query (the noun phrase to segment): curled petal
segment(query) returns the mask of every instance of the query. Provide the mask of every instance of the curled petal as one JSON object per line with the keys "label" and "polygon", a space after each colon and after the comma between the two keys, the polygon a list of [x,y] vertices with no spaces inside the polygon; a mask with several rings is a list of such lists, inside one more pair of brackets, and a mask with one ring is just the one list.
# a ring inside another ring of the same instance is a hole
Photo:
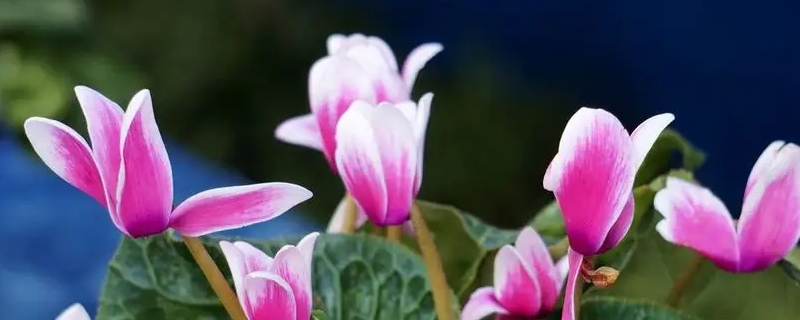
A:
{"label": "curled petal", "polygon": [[297,313],[297,306],[295,302],[295,298],[291,287],[286,281],[276,274],[266,271],[259,271],[247,275],[244,280],[246,303],[243,307],[250,320],[298,320]]}
{"label": "curled petal", "polygon": [[305,115],[291,118],[283,122],[276,128],[275,135],[281,141],[292,144],[306,147],[322,151],[323,149],[321,137],[317,121],[313,114]]}
{"label": "curled petal", "polygon": [[541,309],[542,295],[540,284],[534,273],[524,260],[525,258],[515,249],[511,245],[506,245],[499,250],[495,259],[494,268],[494,273],[495,297],[499,303],[505,309],[511,314],[518,316],[523,316],[532,317],[538,315]]}
{"label": "curled petal", "polygon": [[74,303],[57,316],[55,320],[91,320],[90,316],[82,305],[78,303]]}
{"label": "curled petal", "polygon": [[263,183],[259,184],[212,189],[194,195],[176,207],[170,220],[169,226],[183,235],[194,237],[220,231],[239,228],[272,219],[282,214],[298,204],[312,197],[312,192],[298,185],[287,183]]}
{"label": "curled petal", "polygon": [[308,270],[306,271],[310,274],[311,273],[312,261],[315,246],[317,239],[320,234],[317,232],[312,232],[304,237],[297,245],[297,247],[303,255]]}
{"label": "curled petal", "polygon": [[566,289],[564,293],[564,301],[562,311],[562,320],[576,320],[575,313],[575,303],[574,299],[575,295],[575,290],[582,290],[582,286],[578,284],[580,271],[584,256],[570,248],[567,255],[568,263],[568,273],[566,285]]}
{"label": "curled petal", "polygon": [[495,298],[494,293],[494,288],[490,287],[482,287],[473,292],[466,304],[465,304],[460,316],[461,320],[480,320],[492,314],[509,314],[509,312],[503,308]]}
{"label": "curled petal", "polygon": [[[116,190],[118,183],[119,169],[121,161],[121,154],[120,141],[123,112],[119,105],[94,90],[84,86],[76,86],[74,90],[86,120],[89,135],[92,145],[92,151],[109,199],[108,203],[116,203]],[[115,206],[111,205],[109,209],[116,210]]]}
{"label": "curled petal", "polygon": [[244,307],[248,301],[245,300],[244,289],[244,282],[245,276],[249,273],[247,269],[243,252],[231,243],[226,241],[220,241],[219,245],[228,265],[234,285],[240,304]]}
{"label": "curled petal", "polygon": [[414,138],[411,124],[400,110],[389,104],[384,104],[374,107],[362,102],[356,102],[342,118],[339,123],[336,136],[338,147],[336,151],[336,162],[343,181],[350,194],[373,223],[380,226],[401,224],[408,220],[416,183],[415,178],[417,167],[416,142]]}
{"label": "curled petal", "polygon": [[297,319],[303,319],[310,318],[312,304],[311,277],[310,268],[306,263],[306,259],[304,253],[294,246],[283,246],[276,255],[273,261],[270,271],[284,279],[291,289],[295,300],[296,311]]}
{"label": "curled petal", "polygon": [[24,131],[34,150],[48,167],[58,176],[70,184],[89,195],[103,205],[106,205],[105,194],[100,176],[87,143],[77,132],[60,122],[45,118],[33,117],[26,120],[24,124]]}
{"label": "curled petal", "polygon": [[739,258],[739,254],[736,242],[736,235],[733,222],[729,212],[723,203],[707,189],[689,182],[673,177],[668,177],[665,188],[657,193],[654,200],[654,207],[664,216],[664,220],[657,223],[656,229],[666,241],[694,249],[709,259],[722,269],[730,271],[736,271]]}
{"label": "curled petal", "polygon": [[765,170],[753,177],[754,181],[749,193],[745,196],[742,213],[739,220],[738,231],[738,241],[740,253],[740,263],[738,272],[752,272],[762,270],[774,264],[788,254],[800,237],[800,166],[800,147],[790,143],[779,150],[770,164],[765,166]]}
{"label": "curled petal", "polygon": [[629,198],[635,175],[632,159],[632,143],[625,129],[616,117],[602,109],[580,108],[567,123],[559,145],[559,151],[547,171],[544,185],[553,191],[564,216],[566,232],[573,249],[585,255],[592,255],[598,253],[613,225],[617,222]]}
{"label": "curled petal", "polygon": [[427,126],[429,121],[430,111],[433,95],[432,93],[426,93],[419,101],[415,119],[414,120],[414,131],[418,146],[418,158],[417,162],[416,185],[414,193],[416,195],[419,191],[421,186],[423,174],[425,141]]}
{"label": "curled petal", "polygon": [[155,120],[151,98],[148,90],[142,90],[133,97],[124,116],[121,134],[122,163],[120,169],[116,193],[118,201],[116,210],[120,222],[124,227],[128,234],[134,238],[158,234],[166,230],[173,199],[172,170],[167,152],[158,127]]}
{"label": "curled petal", "polygon": [[539,234],[532,227],[524,227],[516,239],[515,247],[522,258],[522,263],[529,269],[534,271],[541,293],[541,308],[540,313],[548,313],[552,311],[559,297],[561,285],[563,281],[559,275],[550,255],[546,245]]}
{"label": "curled petal", "polygon": [[770,170],[770,166],[774,163],[775,158],[778,153],[786,144],[786,142],[778,140],[769,144],[756,161],[749,175],[745,191],[745,198],[749,192],[749,191],[759,176],[763,177]]}
{"label": "curled petal", "polygon": [[610,230],[604,242],[599,251],[600,253],[605,252],[615,247],[625,236],[629,230],[632,224],[635,212],[635,199],[632,192],[620,216]]}
{"label": "curled petal", "polygon": [[440,43],[426,43],[412,50],[404,62],[402,70],[402,77],[406,87],[410,90],[412,89],[418,74],[431,59],[444,49]]}
{"label": "curled petal", "polygon": [[[339,233],[343,230],[347,212],[347,200],[343,198],[337,206],[331,219],[326,230],[327,233]],[[360,227],[368,220],[366,215],[357,205],[355,209],[357,214],[356,223],[356,228]]]}
{"label": "curled petal", "polygon": [[646,120],[642,123],[632,132],[631,137],[634,149],[633,162],[634,171],[638,171],[638,169],[642,164],[646,156],[660,135],[675,118],[673,114],[667,113],[654,116]]}

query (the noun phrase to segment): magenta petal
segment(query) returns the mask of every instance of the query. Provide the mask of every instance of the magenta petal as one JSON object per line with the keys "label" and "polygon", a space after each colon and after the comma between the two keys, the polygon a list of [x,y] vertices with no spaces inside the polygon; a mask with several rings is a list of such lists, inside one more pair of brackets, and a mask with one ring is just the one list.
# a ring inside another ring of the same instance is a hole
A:
{"label": "magenta petal", "polygon": [[505,309],[512,315],[530,317],[538,315],[541,309],[542,297],[540,285],[534,272],[524,261],[524,257],[515,249],[511,245],[506,245],[499,250],[496,256],[494,266],[494,279],[495,297],[499,303]]}
{"label": "magenta petal", "polygon": [[592,255],[598,253],[608,233],[619,218],[629,198],[635,175],[632,159],[633,153],[632,142],[625,129],[616,117],[602,109],[580,108],[568,122],[561,139],[558,154],[547,170],[544,186],[553,190],[564,217],[566,232],[573,249],[585,255]]}
{"label": "magenta petal", "polygon": [[24,124],[24,130],[34,150],[48,167],[57,175],[70,184],[91,196],[105,207],[106,201],[101,180],[87,143],[77,132],[60,122],[45,118],[33,117],[26,120]]}
{"label": "magenta petal", "polygon": [[246,302],[244,298],[244,278],[249,273],[246,267],[244,254],[230,242],[224,241],[220,241],[219,245],[224,257],[225,257],[228,267],[231,273],[231,277],[233,281],[235,290],[240,303],[244,309]]}
{"label": "magenta petal", "polygon": [[423,69],[427,62],[443,50],[443,46],[438,43],[426,43],[414,49],[408,56],[403,64],[402,73],[402,77],[406,87],[411,91],[419,72]]}
{"label": "magenta petal", "polygon": [[297,319],[305,319],[310,318],[312,305],[311,278],[310,268],[306,263],[305,255],[297,247],[291,246],[285,246],[279,250],[274,259],[270,271],[284,279],[291,289],[295,300]]}
{"label": "magenta petal", "polygon": [[526,265],[529,269],[534,271],[541,293],[541,308],[539,312],[540,315],[550,313],[554,308],[560,294],[560,289],[563,282],[553,262],[546,245],[539,234],[532,227],[524,227],[516,239],[515,247],[522,258],[522,263]]}
{"label": "magenta petal", "polygon": [[575,290],[582,290],[582,285],[578,284],[579,278],[580,270],[584,256],[570,248],[568,251],[568,273],[566,287],[564,294],[564,300],[562,312],[562,320],[575,320],[575,303],[574,299],[575,295]]}
{"label": "magenta petal", "polygon": [[262,270],[267,270],[271,267],[273,259],[267,255],[261,250],[246,242],[241,241],[237,241],[232,244],[243,254],[246,274]]}
{"label": "magenta petal", "polygon": [[91,320],[90,316],[82,305],[77,303],[71,305],[56,317],[55,320]]}
{"label": "magenta petal", "polygon": [[[96,91],[84,86],[76,86],[74,90],[86,120],[88,131],[92,146],[92,151],[104,184],[105,191],[110,199],[109,203],[115,204],[121,158],[120,138],[123,115],[122,109],[115,103]],[[110,205],[110,210],[116,210],[116,205]]]}
{"label": "magenta petal", "polygon": [[158,234],[166,230],[172,205],[173,197],[172,172],[167,152],[154,116],[151,98],[148,90],[142,90],[133,97],[124,116],[122,131],[122,164],[120,168],[119,183],[117,191],[117,212],[121,223],[129,235],[135,238]]}
{"label": "magenta petal", "polygon": [[266,271],[259,271],[247,275],[244,280],[245,294],[247,303],[244,309],[247,314],[249,320],[296,320],[300,319],[296,312],[297,308],[294,295],[290,286],[286,281],[276,274]]}
{"label": "magenta petal", "polygon": [[622,212],[622,213],[610,230],[604,242],[599,251],[600,254],[613,248],[625,237],[631,226],[634,216],[635,205],[634,203],[635,199],[632,192]]}
{"label": "magenta petal", "polygon": [[169,226],[183,235],[196,237],[219,231],[239,228],[272,219],[282,214],[298,204],[311,198],[312,194],[309,190],[297,185],[288,183],[263,183],[250,185],[219,188],[204,191],[191,197],[176,207],[170,219]]}
{"label": "magenta petal", "polygon": [[740,252],[740,263],[738,272],[752,272],[762,270],[774,264],[788,254],[800,237],[800,166],[800,147],[790,143],[779,150],[766,170],[753,178],[754,182],[744,200],[743,208],[738,227],[738,241]]}
{"label": "magenta petal", "polygon": [[736,271],[739,257],[734,226],[730,213],[722,202],[707,189],[674,177],[668,177],[666,187],[657,193],[654,200],[654,207],[664,216],[664,220],[657,223],[656,229],[666,241],[694,249],[709,259],[722,269],[730,271]]}
{"label": "magenta petal", "polygon": [[317,121],[313,114],[309,114],[291,118],[283,122],[276,128],[275,135],[281,141],[292,144],[306,147],[321,151],[323,149],[322,144],[322,140]]}
{"label": "magenta petal", "polygon": [[508,311],[504,309],[494,297],[494,287],[482,287],[473,292],[462,310],[460,318],[462,320],[480,320],[492,314],[508,314]]}

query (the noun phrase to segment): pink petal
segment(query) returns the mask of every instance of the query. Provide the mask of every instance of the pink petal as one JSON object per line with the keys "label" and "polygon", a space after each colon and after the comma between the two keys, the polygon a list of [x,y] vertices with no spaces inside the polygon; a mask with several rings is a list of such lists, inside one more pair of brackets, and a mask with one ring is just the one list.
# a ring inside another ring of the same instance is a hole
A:
{"label": "pink petal", "polygon": [[564,299],[562,313],[562,320],[575,320],[575,303],[574,299],[575,295],[575,290],[582,290],[582,285],[578,284],[579,279],[580,269],[581,268],[584,256],[570,248],[568,251],[568,273],[565,293],[564,294]]}
{"label": "pink petal", "polygon": [[634,171],[638,171],[648,153],[660,135],[675,118],[673,114],[667,113],[654,116],[646,120],[635,129],[631,135],[634,148],[634,160],[632,160]]}
{"label": "pink petal", "polygon": [[554,308],[559,296],[561,285],[563,281],[559,276],[558,271],[555,267],[546,245],[539,234],[532,227],[524,227],[516,239],[515,248],[522,258],[522,262],[528,269],[533,270],[541,291],[541,306],[540,314],[550,313]]}
{"label": "pink petal", "polygon": [[[74,90],[86,120],[89,135],[92,145],[92,151],[105,187],[105,191],[110,203],[116,204],[116,190],[118,183],[119,169],[121,161],[121,154],[120,141],[123,111],[117,104],[96,91],[84,86],[76,86]],[[116,209],[116,205],[108,206],[112,211]]]}
{"label": "pink petal", "polygon": [[310,318],[312,305],[311,278],[310,268],[306,263],[306,257],[296,246],[285,246],[279,250],[274,259],[270,271],[279,276],[287,282],[292,291],[295,301],[297,319],[305,319]]}
{"label": "pink petal", "polygon": [[244,241],[237,241],[232,244],[243,254],[245,269],[245,273],[248,274],[256,271],[267,270],[272,266],[273,259],[265,254],[263,251]]}
{"label": "pink petal", "polygon": [[408,220],[416,183],[415,178],[417,167],[417,147],[411,123],[404,117],[401,111],[389,104],[382,104],[374,108],[365,103],[358,102],[343,116],[337,128],[337,141],[336,160],[340,174],[350,194],[374,224],[381,226],[402,224]]}
{"label": "pink petal", "polygon": [[312,111],[316,119],[321,138],[323,152],[334,170],[336,169],[334,161],[334,153],[336,149],[335,133],[337,123],[344,112],[357,100],[361,100],[371,103],[375,103],[375,94],[372,80],[368,73],[357,63],[345,57],[337,56],[329,56],[318,61],[312,66],[309,76],[309,95]]}
{"label": "pink petal", "polygon": [[74,303],[57,316],[55,320],[91,320],[91,317],[82,305],[78,303]]}
{"label": "pink petal", "polygon": [[326,45],[328,55],[332,55],[336,53],[342,45],[347,38],[347,37],[341,34],[332,34],[327,38]]}
{"label": "pink petal", "polygon": [[292,144],[306,147],[321,151],[323,150],[321,136],[317,122],[317,121],[313,114],[305,115],[291,118],[283,122],[276,128],[275,135],[281,141]]}
{"label": "pink petal", "polygon": [[384,59],[387,63],[391,70],[397,72],[398,68],[397,59],[391,49],[385,41],[378,37],[373,36],[369,36],[367,39],[370,45],[377,48],[380,52]]}
{"label": "pink petal", "polygon": [[756,161],[749,175],[745,191],[745,198],[758,177],[767,174],[777,155],[780,149],[786,145],[786,142],[778,140],[769,144]]}
{"label": "pink petal", "polygon": [[287,183],[263,183],[258,184],[211,189],[192,196],[176,207],[170,219],[169,226],[183,235],[196,237],[215,232],[239,228],[272,219],[281,215],[298,204],[307,200],[312,197],[312,192],[298,185]]}
{"label": "pink petal", "polygon": [[511,314],[518,316],[523,316],[532,317],[538,315],[541,309],[542,299],[543,298],[539,282],[534,272],[524,261],[524,257],[515,249],[511,245],[506,245],[499,250],[495,259],[494,268],[494,277],[495,297],[499,303],[505,309]]}
{"label": "pink petal", "polygon": [[248,316],[249,320],[297,320],[302,318],[297,317],[297,307],[292,289],[288,283],[278,275],[267,271],[257,271],[246,276],[244,281],[246,301],[244,308]]}
{"label": "pink petal", "polygon": [[473,292],[466,304],[465,304],[460,317],[461,320],[480,320],[492,314],[509,314],[497,301],[494,296],[494,288],[490,287],[482,287]]}
{"label": "pink petal", "polygon": [[70,184],[89,195],[105,206],[106,202],[105,195],[101,179],[87,143],[77,132],[60,122],[45,118],[33,117],[25,120],[24,127],[25,133],[35,151],[46,165],[57,175]]}
{"label": "pink petal", "polygon": [[629,230],[633,221],[635,206],[634,201],[635,199],[632,192],[620,216],[610,230],[604,242],[599,251],[599,253],[605,252],[615,247],[625,236]]}
{"label": "pink petal", "polygon": [[432,93],[426,93],[419,101],[415,119],[414,120],[414,130],[418,145],[418,158],[417,163],[416,184],[414,194],[418,194],[422,182],[424,161],[424,150],[427,126],[429,121],[430,111],[433,95]]}
{"label": "pink petal", "polygon": [[632,159],[633,154],[632,142],[623,126],[616,117],[602,109],[580,108],[567,123],[560,142],[559,151],[547,171],[544,185],[552,189],[564,216],[566,231],[573,249],[585,255],[592,255],[598,253],[610,230],[619,218],[630,195],[635,175]]}
{"label": "pink petal", "polygon": [[[339,233],[343,231],[346,215],[346,202],[343,198],[337,206],[331,219],[327,227],[326,232],[329,233]],[[366,215],[356,204],[357,217],[356,224],[356,228],[360,228],[368,220]]]}
{"label": "pink petal", "polygon": [[402,70],[402,77],[405,84],[409,91],[412,89],[418,74],[431,59],[444,49],[440,43],[426,43],[412,50],[404,62]]}
{"label": "pink petal", "polygon": [[664,220],[657,223],[656,229],[666,241],[694,249],[709,259],[724,270],[735,271],[738,263],[739,255],[733,221],[724,204],[706,188],[672,177],[668,177],[665,188],[657,193],[654,200],[654,207],[664,216]]}
{"label": "pink petal", "polygon": [[166,230],[173,201],[172,170],[167,152],[154,116],[151,97],[148,90],[142,90],[133,97],[124,116],[121,134],[122,142],[122,163],[118,180],[117,199],[117,211],[120,222],[130,236],[134,238],[158,234]]}
{"label": "pink petal", "polygon": [[559,279],[559,293],[562,287],[563,289],[564,282],[566,279],[569,273],[569,258],[565,256],[560,259],[555,263],[555,267],[557,271]]}
{"label": "pink petal", "polygon": [[249,273],[246,266],[245,257],[242,251],[237,248],[234,244],[226,241],[220,241],[219,244],[224,257],[225,257],[228,267],[231,273],[231,277],[233,281],[235,290],[240,303],[244,308],[247,304],[244,293],[244,282],[245,276]]}
{"label": "pink petal", "polygon": [[739,220],[738,230],[740,255],[739,272],[746,272],[760,271],[774,264],[788,254],[794,247],[800,236],[800,166],[800,147],[790,143],[779,150],[771,163],[765,166],[765,170],[756,175],[749,193],[745,196],[742,213]]}
{"label": "pink petal", "polygon": [[303,255],[307,268],[308,274],[311,274],[312,263],[315,243],[320,234],[317,232],[312,232],[304,237],[297,245],[297,247]]}

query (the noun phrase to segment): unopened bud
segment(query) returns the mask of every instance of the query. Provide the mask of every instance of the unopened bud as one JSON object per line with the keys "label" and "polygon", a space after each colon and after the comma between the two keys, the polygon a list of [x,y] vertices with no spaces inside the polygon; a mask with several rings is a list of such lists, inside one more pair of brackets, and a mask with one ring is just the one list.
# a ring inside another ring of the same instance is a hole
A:
{"label": "unopened bud", "polygon": [[592,272],[589,276],[593,285],[600,288],[607,288],[614,284],[618,277],[620,272],[618,270],[608,267],[603,266]]}

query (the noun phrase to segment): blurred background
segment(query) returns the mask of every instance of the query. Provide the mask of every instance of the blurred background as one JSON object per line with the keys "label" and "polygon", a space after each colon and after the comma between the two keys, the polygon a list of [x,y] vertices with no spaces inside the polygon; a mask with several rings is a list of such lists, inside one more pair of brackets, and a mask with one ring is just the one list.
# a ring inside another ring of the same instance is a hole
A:
{"label": "blurred background", "polygon": [[175,172],[176,201],[208,188],[258,181],[285,181],[301,184],[315,192],[315,198],[280,219],[233,233],[261,238],[321,229],[344,191],[319,152],[281,143],[272,136],[275,126],[284,119],[308,112],[307,79],[309,66],[324,53],[328,34],[360,32],[384,38],[401,61],[412,48],[425,42],[441,42],[445,48],[421,73],[413,97],[429,91],[436,93],[428,133],[425,178],[421,198],[456,205],[502,227],[519,227],[552,198],[540,186],[545,167],[555,152],[563,124],[578,107],[588,105],[612,110],[631,129],[653,114],[670,111],[678,117],[673,126],[709,156],[698,176],[736,212],[750,167],[766,145],[776,139],[800,142],[800,20],[800,2],[785,0],[753,1],[588,1],[453,1],[363,0],[318,1],[298,0],[0,0],[0,299],[0,320],[48,320],[75,300],[94,310],[105,267],[120,237],[102,207],[52,174],[33,153],[20,131],[23,120],[33,115],[56,118],[86,132],[72,89],[77,83],[94,87],[122,105],[141,87],[152,90],[156,115],[166,140]]}

